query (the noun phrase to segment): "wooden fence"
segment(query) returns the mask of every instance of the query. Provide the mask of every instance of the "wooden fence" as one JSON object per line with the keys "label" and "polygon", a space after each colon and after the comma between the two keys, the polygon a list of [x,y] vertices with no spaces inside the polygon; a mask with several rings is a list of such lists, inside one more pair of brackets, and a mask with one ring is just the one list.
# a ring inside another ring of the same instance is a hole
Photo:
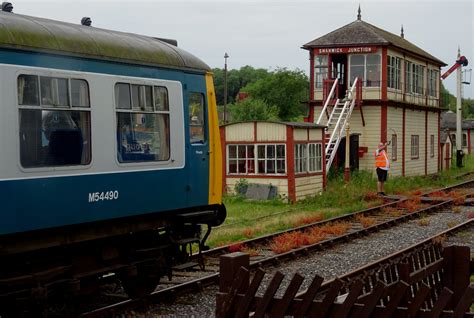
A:
{"label": "wooden fence", "polygon": [[297,294],[304,280],[303,276],[295,274],[284,291],[280,286],[284,278],[284,274],[276,272],[263,292],[259,292],[265,273],[262,269],[258,269],[250,283],[248,267],[249,256],[240,252],[221,256],[220,291],[217,295],[216,317],[220,318],[225,317],[355,317],[474,317],[474,313],[469,313],[469,309],[474,301],[474,286],[470,281],[470,276],[473,272],[473,265],[470,259],[470,251],[468,247],[454,246],[442,249],[437,245],[431,244],[398,259],[368,267],[360,272],[354,272],[324,284],[321,276],[315,276],[306,291]]}

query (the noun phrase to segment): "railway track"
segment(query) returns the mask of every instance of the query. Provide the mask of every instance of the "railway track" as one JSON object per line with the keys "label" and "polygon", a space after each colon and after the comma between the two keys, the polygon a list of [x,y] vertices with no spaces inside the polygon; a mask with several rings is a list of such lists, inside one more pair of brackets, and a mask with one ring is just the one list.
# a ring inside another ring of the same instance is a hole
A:
{"label": "railway track", "polygon": [[[456,185],[439,190],[424,193],[416,197],[409,198],[399,197],[381,205],[360,211],[299,227],[294,229],[260,237],[242,242],[242,246],[246,246],[247,250],[259,250],[258,255],[251,256],[250,268],[255,268],[308,254],[312,251],[317,251],[394,226],[402,222],[438,211],[460,201],[460,197],[469,203],[474,192],[474,179]],[[109,317],[126,309],[135,308],[142,308],[148,304],[158,302],[164,299],[172,299],[180,293],[199,290],[206,286],[217,283],[219,276],[219,256],[228,253],[232,246],[224,246],[207,251],[203,253],[206,265],[204,270],[198,270],[197,266],[198,262],[177,267],[173,271],[173,281],[162,280],[155,291],[145,299],[129,299],[83,313],[82,317]],[[276,253],[272,252],[268,246],[275,238],[296,233],[304,233],[313,229],[327,227],[331,224],[345,224],[346,229],[345,233],[333,233],[326,236],[320,241],[294,248],[286,252]],[[456,197],[449,197],[445,194],[457,189]],[[368,224],[362,225],[363,218],[373,220]],[[410,202],[418,202],[417,210],[408,210],[415,207]],[[446,235],[452,231],[446,231]]]}

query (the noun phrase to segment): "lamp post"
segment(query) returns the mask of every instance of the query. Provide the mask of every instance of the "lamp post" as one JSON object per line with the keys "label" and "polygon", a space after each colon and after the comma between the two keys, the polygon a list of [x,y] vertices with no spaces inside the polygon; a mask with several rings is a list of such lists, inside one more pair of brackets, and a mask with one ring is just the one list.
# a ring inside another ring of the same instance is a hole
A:
{"label": "lamp post", "polygon": [[229,56],[226,52],[224,56],[225,61],[224,72],[224,117],[223,115],[224,124],[228,123],[227,122],[226,105],[227,107],[227,58],[229,58]]}

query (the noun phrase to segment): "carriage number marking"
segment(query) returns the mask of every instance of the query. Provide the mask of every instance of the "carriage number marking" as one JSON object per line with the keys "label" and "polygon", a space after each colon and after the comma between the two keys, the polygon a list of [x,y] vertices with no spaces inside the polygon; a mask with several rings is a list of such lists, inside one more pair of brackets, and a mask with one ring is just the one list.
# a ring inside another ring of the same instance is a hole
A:
{"label": "carriage number marking", "polygon": [[101,201],[113,200],[117,200],[119,196],[119,192],[116,190],[115,191],[97,192],[89,193],[89,201],[87,202],[91,203]]}

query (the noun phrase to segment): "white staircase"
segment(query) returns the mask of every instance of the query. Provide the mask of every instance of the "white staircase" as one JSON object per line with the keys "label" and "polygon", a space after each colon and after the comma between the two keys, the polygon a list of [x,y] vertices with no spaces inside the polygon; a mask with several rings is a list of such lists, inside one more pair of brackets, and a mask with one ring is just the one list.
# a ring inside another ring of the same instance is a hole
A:
{"label": "white staircase", "polygon": [[351,88],[346,92],[346,96],[343,100],[337,99],[333,106],[332,104],[332,109],[328,119],[325,123],[322,120],[324,115],[328,110],[330,102],[333,98],[334,93],[339,79],[336,79],[326,100],[320,115],[316,123],[319,124],[324,124],[327,126],[325,155],[326,165],[326,174],[328,173],[337,151],[339,145],[342,138],[345,137],[345,130],[355,105],[356,99],[356,89],[359,78],[356,78]]}

